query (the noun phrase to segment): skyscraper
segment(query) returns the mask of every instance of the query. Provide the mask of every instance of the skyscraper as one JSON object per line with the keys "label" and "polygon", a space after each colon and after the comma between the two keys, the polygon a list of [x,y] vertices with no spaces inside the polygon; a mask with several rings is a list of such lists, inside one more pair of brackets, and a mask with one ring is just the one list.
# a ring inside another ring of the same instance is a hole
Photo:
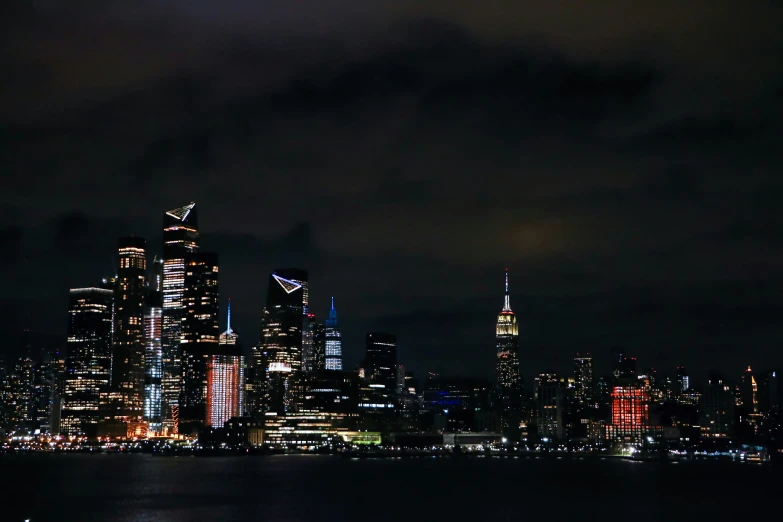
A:
{"label": "skyscraper", "polygon": [[199,236],[196,204],[192,203],[165,212],[163,218],[163,264],[161,288],[163,303],[163,313],[161,337],[162,349],[162,410],[164,428],[171,432],[176,432],[176,420],[178,416],[179,397],[181,392],[181,374],[180,345],[184,312],[183,299],[185,284],[185,261],[188,254],[197,252],[199,247]]}
{"label": "skyscraper", "polygon": [[111,360],[113,321],[113,291],[105,282],[103,287],[74,288],[70,290],[69,314],[65,381],[61,422],[61,430],[65,435],[94,434],[94,427],[100,419],[99,402],[101,394],[108,392],[111,378]]}
{"label": "skyscraper", "polygon": [[702,437],[730,437],[734,434],[735,412],[735,404],[732,387],[721,374],[711,373],[707,385],[701,398],[699,423]]}
{"label": "skyscraper", "polygon": [[119,239],[119,260],[115,290],[114,336],[112,352],[112,373],[111,386],[114,401],[110,416],[112,420],[123,422],[129,425],[129,434],[133,427],[143,421],[144,396],[145,352],[143,317],[146,282],[146,241],[141,237],[131,236]]}
{"label": "skyscraper", "polygon": [[162,432],[162,392],[161,388],[162,376],[162,352],[161,339],[162,317],[162,298],[159,291],[149,291],[145,299],[144,317],[145,339],[145,384],[144,407],[144,417],[147,422],[151,432],[157,434]]}
{"label": "skyscraper", "polygon": [[219,352],[210,357],[207,370],[207,416],[206,425],[216,427],[223,427],[224,423],[233,417],[240,417],[245,412],[245,392],[244,357],[241,352],[238,335],[231,329],[231,305],[229,299],[227,317],[227,329],[219,337]]}
{"label": "skyscraper", "polygon": [[302,370],[306,373],[312,373],[315,369],[315,355],[313,349],[313,334],[314,326],[316,323],[314,314],[308,313],[303,321],[302,342]]}
{"label": "skyscraper", "polygon": [[395,395],[397,387],[397,340],[396,335],[387,333],[375,332],[371,332],[366,334],[366,349],[364,362],[365,374],[365,378],[372,384],[379,385],[383,385],[389,395]]}
{"label": "skyscraper", "polygon": [[[305,291],[308,279],[307,271],[297,269],[281,269],[270,274],[266,304],[262,319],[262,330],[260,344],[260,365],[263,372],[264,391],[263,410],[279,412],[295,410],[301,387],[299,382],[302,364],[302,331],[304,314],[307,304]],[[257,371],[255,378],[259,379],[263,376]]]}
{"label": "skyscraper", "polygon": [[326,369],[325,353],[326,349],[326,328],[323,323],[315,322],[312,326],[313,345],[312,349],[313,357],[313,371],[320,371]]}
{"label": "skyscraper", "polygon": [[506,271],[504,305],[497,318],[496,331],[497,377],[497,392],[499,404],[503,411],[519,408],[521,388],[521,382],[519,362],[519,341],[517,319],[510,306],[510,299],[508,277],[508,271]]}
{"label": "skyscraper", "polygon": [[342,370],[342,353],[341,334],[338,323],[336,311],[334,305],[334,297],[332,297],[332,305],[329,313],[329,317],[325,322],[325,370]]}
{"label": "skyscraper", "polygon": [[580,404],[584,404],[593,398],[594,377],[593,370],[593,359],[589,353],[576,353],[574,359],[575,397]]}
{"label": "skyscraper", "polygon": [[219,312],[218,255],[213,253],[201,252],[187,255],[186,262],[183,297],[182,301],[185,312],[182,322],[181,343],[182,384],[179,409],[179,432],[183,433],[197,431],[207,421],[207,376],[208,364],[211,356],[219,353]]}

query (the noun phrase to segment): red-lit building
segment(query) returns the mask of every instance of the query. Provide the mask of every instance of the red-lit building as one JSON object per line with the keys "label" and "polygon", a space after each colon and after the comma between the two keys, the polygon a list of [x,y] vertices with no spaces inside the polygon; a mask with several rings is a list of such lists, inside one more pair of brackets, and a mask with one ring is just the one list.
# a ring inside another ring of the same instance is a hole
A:
{"label": "red-lit building", "polygon": [[616,385],[611,394],[611,423],[607,428],[607,438],[617,440],[635,440],[640,438],[650,429],[649,422],[649,405],[650,397],[648,391],[637,385]]}
{"label": "red-lit building", "polygon": [[244,388],[244,375],[242,357],[237,355],[212,355],[209,360],[207,372],[207,426],[222,427],[230,418],[240,416],[243,408],[242,401],[242,392]]}

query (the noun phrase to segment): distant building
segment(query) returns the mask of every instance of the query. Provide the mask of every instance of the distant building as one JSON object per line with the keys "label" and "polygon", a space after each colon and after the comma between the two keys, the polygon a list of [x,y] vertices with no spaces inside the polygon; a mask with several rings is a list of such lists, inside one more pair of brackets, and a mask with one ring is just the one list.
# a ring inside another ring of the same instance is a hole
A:
{"label": "distant building", "polygon": [[301,399],[302,387],[302,340],[303,320],[306,316],[309,299],[307,271],[298,269],[281,269],[270,274],[266,303],[263,313],[259,356],[254,378],[262,383],[256,384],[263,389],[260,408],[265,412],[276,412],[295,411]]}
{"label": "distant building", "polygon": [[161,287],[163,312],[161,337],[162,355],[162,413],[164,429],[171,433],[176,433],[178,428],[179,402],[182,386],[181,346],[182,324],[185,317],[185,308],[183,302],[185,283],[186,257],[199,251],[198,211],[195,202],[166,211],[163,216],[163,261]]}
{"label": "distant building", "polygon": [[188,255],[186,259],[185,282],[182,301],[185,312],[182,323],[180,348],[182,371],[182,384],[179,409],[179,433],[192,433],[204,425],[207,419],[208,365],[211,357],[219,352],[219,270],[217,253],[199,252]]}
{"label": "distant building", "polygon": [[227,330],[220,335],[218,352],[210,355],[207,370],[207,417],[206,424],[210,426],[221,427],[231,418],[241,416],[245,410],[245,375],[244,371],[245,363],[238,336],[231,328],[231,309],[229,300],[227,316]]}
{"label": "distant building", "polygon": [[548,438],[561,439],[565,436],[563,419],[564,401],[563,387],[560,380],[553,370],[546,370],[538,375],[535,380],[535,396],[536,404],[538,433],[541,438]]}
{"label": "distant building", "polygon": [[575,384],[574,397],[580,404],[584,405],[593,399],[594,391],[594,383],[593,360],[590,353],[577,353],[574,358],[574,372]]}
{"label": "distant building", "polygon": [[64,379],[64,391],[61,418],[61,433],[68,435],[94,434],[96,425],[101,418],[99,411],[100,396],[109,391],[111,373],[112,325],[114,294],[107,282],[101,287],[75,288],[70,290],[66,367]]}
{"label": "distant building", "polygon": [[368,372],[367,378],[371,384],[381,385],[392,395],[396,394],[397,384],[397,340],[396,335],[392,334],[377,332],[372,332],[366,334],[366,348],[364,362],[365,371]]}
{"label": "distant building", "polygon": [[649,431],[649,407],[650,397],[648,392],[638,384],[634,383],[615,385],[611,394],[611,425],[607,426],[607,437],[616,440],[640,440],[642,436]]}
{"label": "distant building", "polygon": [[711,437],[731,437],[734,431],[735,404],[732,387],[721,374],[713,373],[709,378],[708,383],[701,397],[700,414],[700,427],[702,436]]}
{"label": "distant building", "polygon": [[309,373],[315,371],[315,356],[313,348],[313,334],[314,326],[316,323],[314,314],[308,313],[303,321],[302,338],[302,372]]}
{"label": "distant building", "polygon": [[337,318],[337,315],[334,304],[334,297],[332,297],[332,303],[328,318],[325,322],[325,370],[342,371],[342,347],[341,334]]}
{"label": "distant building", "polygon": [[163,429],[162,404],[162,346],[161,341],[162,319],[162,297],[160,291],[149,291],[145,299],[144,318],[145,340],[145,368],[144,417],[150,432],[154,434],[161,434]]}
{"label": "distant building", "polygon": [[497,318],[496,332],[497,380],[498,399],[502,410],[513,410],[519,408],[521,388],[521,382],[519,362],[519,340],[517,320],[515,315],[510,306],[510,298],[508,280],[508,272],[506,272],[505,285],[504,305]]}
{"label": "distant building", "polygon": [[144,337],[144,300],[146,288],[146,239],[134,236],[119,239],[117,279],[115,283],[114,316],[114,335],[112,351],[111,380],[111,408],[109,412],[109,419],[128,425],[128,434],[143,434],[142,424],[144,415],[145,348]]}
{"label": "distant building", "polygon": [[678,366],[676,370],[677,393],[681,394],[685,392],[690,389],[690,382],[688,373],[686,368],[682,366]]}

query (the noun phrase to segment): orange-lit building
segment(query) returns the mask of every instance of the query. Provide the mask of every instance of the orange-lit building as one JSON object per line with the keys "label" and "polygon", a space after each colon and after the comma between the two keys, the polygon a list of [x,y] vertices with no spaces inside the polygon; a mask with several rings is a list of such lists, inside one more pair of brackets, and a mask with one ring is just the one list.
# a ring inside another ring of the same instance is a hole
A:
{"label": "orange-lit building", "polygon": [[615,385],[611,394],[611,424],[606,428],[607,438],[617,440],[635,440],[640,438],[650,429],[649,422],[649,403],[650,399],[649,392],[639,385]]}

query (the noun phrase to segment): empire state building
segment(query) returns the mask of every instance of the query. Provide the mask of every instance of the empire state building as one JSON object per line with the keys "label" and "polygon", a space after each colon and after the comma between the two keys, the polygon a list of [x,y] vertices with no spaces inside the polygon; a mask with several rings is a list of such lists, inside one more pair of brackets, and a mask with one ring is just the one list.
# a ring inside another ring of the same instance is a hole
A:
{"label": "empire state building", "polygon": [[519,363],[519,345],[518,326],[516,317],[510,306],[510,301],[508,277],[508,271],[506,271],[504,305],[501,311],[498,315],[496,327],[497,369],[497,394],[501,408],[505,410],[516,408],[520,400],[521,386]]}

